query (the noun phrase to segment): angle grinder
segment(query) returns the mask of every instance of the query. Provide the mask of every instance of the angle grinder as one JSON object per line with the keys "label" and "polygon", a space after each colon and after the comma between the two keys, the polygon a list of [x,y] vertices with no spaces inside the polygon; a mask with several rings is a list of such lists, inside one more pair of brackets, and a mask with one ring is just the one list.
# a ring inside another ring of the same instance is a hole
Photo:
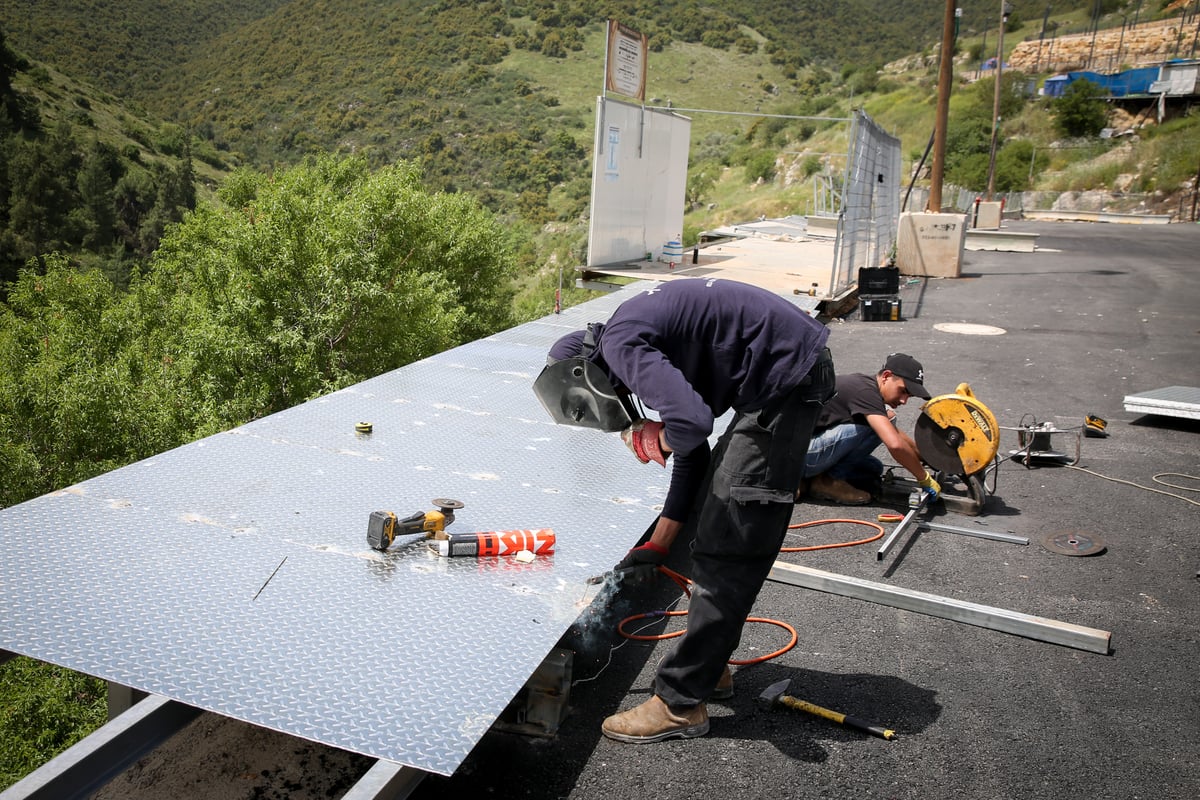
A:
{"label": "angle grinder", "polygon": [[454,521],[454,511],[465,506],[461,501],[442,498],[436,498],[431,501],[437,510],[418,511],[402,518],[390,511],[374,511],[369,516],[367,539],[370,546],[374,549],[382,551],[390,547],[397,537],[414,534],[424,533],[426,538],[433,538],[444,534],[446,526]]}

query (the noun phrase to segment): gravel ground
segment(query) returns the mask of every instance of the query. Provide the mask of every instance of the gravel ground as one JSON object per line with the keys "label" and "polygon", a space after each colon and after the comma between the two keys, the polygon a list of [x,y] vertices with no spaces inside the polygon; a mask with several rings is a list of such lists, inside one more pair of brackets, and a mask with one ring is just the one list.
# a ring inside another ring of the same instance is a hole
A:
{"label": "gravel ground", "polygon": [[[966,798],[1193,798],[1200,789],[1199,704],[1194,674],[1200,601],[1200,492],[1167,487],[1155,479],[1198,487],[1200,471],[1200,422],[1124,412],[1125,395],[1176,385],[1200,386],[1198,226],[1011,222],[1006,228],[1040,234],[1035,253],[967,252],[961,278],[913,281],[902,286],[903,322],[835,321],[830,342],[839,371],[875,371],[889,351],[904,350],[922,361],[935,396],[967,381],[1005,429],[1043,421],[1071,430],[1090,412],[1109,421],[1107,438],[1083,438],[1076,468],[1057,458],[1027,467],[1009,459],[995,471],[995,493],[981,517],[946,514],[938,521],[1029,537],[1025,546],[927,530],[907,535],[881,560],[877,543],[780,555],[791,563],[1111,632],[1111,651],[1103,655],[769,581],[754,612],[795,626],[798,644],[778,658],[735,668],[736,697],[710,706],[711,732],[704,738],[636,747],[607,740],[598,731],[602,718],[646,699],[655,666],[672,642],[631,642],[614,634],[617,621],[633,612],[668,607],[680,593],[665,580],[594,605],[561,644],[575,651],[570,713],[551,739],[490,731],[453,777],[427,776],[412,796],[569,798],[580,800],[647,795],[660,800],[745,796],[959,800]],[[340,796],[371,764],[361,757],[207,715],[104,788],[100,798],[319,798]],[[895,729],[897,738],[885,741],[799,711],[760,709],[755,700],[766,687],[787,678],[796,697]],[[845,517],[868,521],[904,506],[839,507],[806,502],[796,506],[794,523]],[[789,547],[858,539],[872,532],[859,525],[833,524],[794,530]],[[1067,557],[1042,546],[1044,538],[1073,532],[1104,540],[1103,554]],[[787,636],[774,626],[750,625],[737,658],[749,660],[779,648]],[[949,323],[995,326],[1002,335],[975,335],[942,328]],[[1050,439],[1055,449],[1073,455],[1076,438],[1069,430]],[[1016,430],[1003,431],[1001,455],[1017,448]],[[902,408],[900,422],[909,431],[920,410]]]}

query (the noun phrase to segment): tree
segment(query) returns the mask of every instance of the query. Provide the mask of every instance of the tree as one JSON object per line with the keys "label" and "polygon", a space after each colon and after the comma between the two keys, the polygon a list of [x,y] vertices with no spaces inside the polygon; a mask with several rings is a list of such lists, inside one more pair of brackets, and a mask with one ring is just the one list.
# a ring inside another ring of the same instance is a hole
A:
{"label": "tree", "polygon": [[364,159],[324,156],[278,174],[254,187],[253,198],[247,197],[248,181],[234,181],[242,207],[204,206],[167,232],[152,262],[150,276],[134,288],[135,300],[144,315],[157,317],[154,328],[179,334],[145,341],[144,363],[173,365],[162,377],[183,393],[203,398],[203,412],[194,421],[207,432],[267,414],[495,331],[511,322],[510,263],[497,222],[465,195],[430,194],[423,189],[415,166],[403,164],[369,173]]}
{"label": "tree", "polygon": [[1056,126],[1063,135],[1073,137],[1087,137],[1099,135],[1107,123],[1107,107],[1104,99],[1108,94],[1102,87],[1085,79],[1078,79],[1071,82],[1060,99],[1055,101],[1053,105]]}
{"label": "tree", "polygon": [[546,56],[554,58],[565,58],[567,54],[567,50],[564,44],[561,36],[557,31],[551,30],[544,36],[541,46],[541,53]]}
{"label": "tree", "polygon": [[94,139],[85,156],[76,181],[80,198],[85,230],[82,244],[87,248],[95,250],[107,248],[115,238],[116,214],[114,189],[116,181],[120,176],[121,170],[115,149]]}
{"label": "tree", "polygon": [[66,225],[70,212],[77,204],[72,180],[78,171],[78,160],[70,124],[64,121],[59,123],[51,137],[31,140],[13,137],[9,165],[10,197],[9,222],[12,234],[24,242],[23,257],[38,256],[66,245],[75,237]]}
{"label": "tree", "polygon": [[750,154],[744,162],[747,181],[751,183],[773,181],[776,171],[776,161],[774,153],[766,151],[757,151]]}
{"label": "tree", "polygon": [[0,29],[0,136],[8,133],[21,131],[24,126],[25,106],[19,93],[14,90],[11,80],[21,67],[21,60],[8,48],[4,32]]}
{"label": "tree", "polygon": [[154,183],[156,187],[156,196],[153,204],[141,219],[138,228],[138,237],[141,249],[148,254],[156,249],[167,226],[182,219],[184,215],[195,207],[195,177],[189,147],[184,146],[183,157],[174,168],[158,163],[153,166]]}
{"label": "tree", "polygon": [[0,788],[10,785],[59,752],[90,733],[105,722],[107,713],[106,688],[103,681],[45,663],[26,658],[18,658],[0,666]]}
{"label": "tree", "polygon": [[[952,109],[945,145],[945,177],[949,182],[962,186],[983,190],[987,185],[993,117],[995,109],[995,77],[979,81],[959,96]],[[1022,88],[1025,82],[1024,74],[1016,71],[1006,71],[1002,75],[998,125],[1003,126],[1004,120],[1015,119],[1019,116],[1026,101]],[[999,164],[1008,145],[1004,144],[1004,137],[998,131],[997,156],[997,187],[1005,191],[1025,187],[1012,185],[1016,180],[1015,171],[1006,187],[1000,179]]]}
{"label": "tree", "polygon": [[154,206],[158,195],[158,188],[151,174],[143,167],[134,167],[127,170],[118,180],[114,189],[114,200],[116,217],[115,224],[116,235],[128,250],[143,257],[149,256],[153,248],[142,239],[143,219]]}
{"label": "tree", "polygon": [[428,193],[413,165],[401,164],[370,173],[363,159],[326,156],[267,178],[235,178],[222,196],[238,204],[204,203],[166,233],[144,276],[135,273],[128,293],[121,293],[98,271],[80,273],[62,255],[47,256],[44,269],[24,268],[0,311],[0,506],[12,504],[307,400],[506,327],[512,320],[511,259],[501,225],[467,196]]}
{"label": "tree", "polygon": [[721,171],[721,166],[719,162],[711,160],[693,165],[689,168],[685,192],[686,201],[691,208],[698,208],[715,186]]}
{"label": "tree", "polygon": [[1040,163],[1044,169],[1049,159],[1045,152],[1036,157],[1033,143],[1025,139],[1007,141],[998,151],[995,166],[995,186],[999,192],[1014,192],[1028,190],[1032,174],[1036,172]]}
{"label": "tree", "polygon": [[44,271],[27,268],[10,288],[7,305],[0,305],[0,451],[0,506],[10,505],[46,491],[71,484],[126,463],[148,443],[140,437],[154,434],[154,419],[143,416],[143,403],[121,349],[128,335],[117,292],[99,272],[80,273],[61,255],[46,256]]}

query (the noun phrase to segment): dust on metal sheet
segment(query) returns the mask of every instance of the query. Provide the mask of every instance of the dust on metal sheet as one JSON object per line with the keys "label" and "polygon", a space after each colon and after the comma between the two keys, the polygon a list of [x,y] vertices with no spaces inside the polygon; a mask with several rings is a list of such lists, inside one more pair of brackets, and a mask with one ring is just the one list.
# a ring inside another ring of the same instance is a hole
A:
{"label": "dust on metal sheet", "polygon": [[[612,566],[653,520],[669,486],[667,470],[634,464],[615,435],[553,425],[530,390],[550,344],[562,334],[607,317],[620,301],[640,290],[637,286],[455,349],[290,409],[0,512],[0,647],[274,730],[435,773],[452,774],[580,613],[581,589],[588,577]],[[438,558],[423,543],[400,540],[385,554],[368,548],[365,529],[371,510],[426,511],[439,496],[463,500],[451,532],[544,527],[556,530],[557,552],[524,565],[511,559]],[[369,436],[355,432],[360,421],[373,423]]]}

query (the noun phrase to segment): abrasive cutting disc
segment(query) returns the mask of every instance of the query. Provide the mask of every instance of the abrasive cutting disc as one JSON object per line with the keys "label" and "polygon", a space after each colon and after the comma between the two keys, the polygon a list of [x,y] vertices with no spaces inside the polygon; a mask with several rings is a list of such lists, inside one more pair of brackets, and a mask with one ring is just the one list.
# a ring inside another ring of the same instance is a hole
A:
{"label": "abrasive cutting disc", "polygon": [[1068,556],[1088,556],[1100,554],[1105,551],[1106,545],[1102,538],[1095,534],[1084,531],[1065,531],[1048,534],[1041,542],[1043,547],[1051,552]]}
{"label": "abrasive cutting disc", "polygon": [[921,414],[914,427],[914,438],[923,461],[937,471],[953,475],[962,475],[966,472],[963,461],[959,453],[959,447],[964,438],[961,430],[956,427],[945,429],[941,428],[928,416]]}

